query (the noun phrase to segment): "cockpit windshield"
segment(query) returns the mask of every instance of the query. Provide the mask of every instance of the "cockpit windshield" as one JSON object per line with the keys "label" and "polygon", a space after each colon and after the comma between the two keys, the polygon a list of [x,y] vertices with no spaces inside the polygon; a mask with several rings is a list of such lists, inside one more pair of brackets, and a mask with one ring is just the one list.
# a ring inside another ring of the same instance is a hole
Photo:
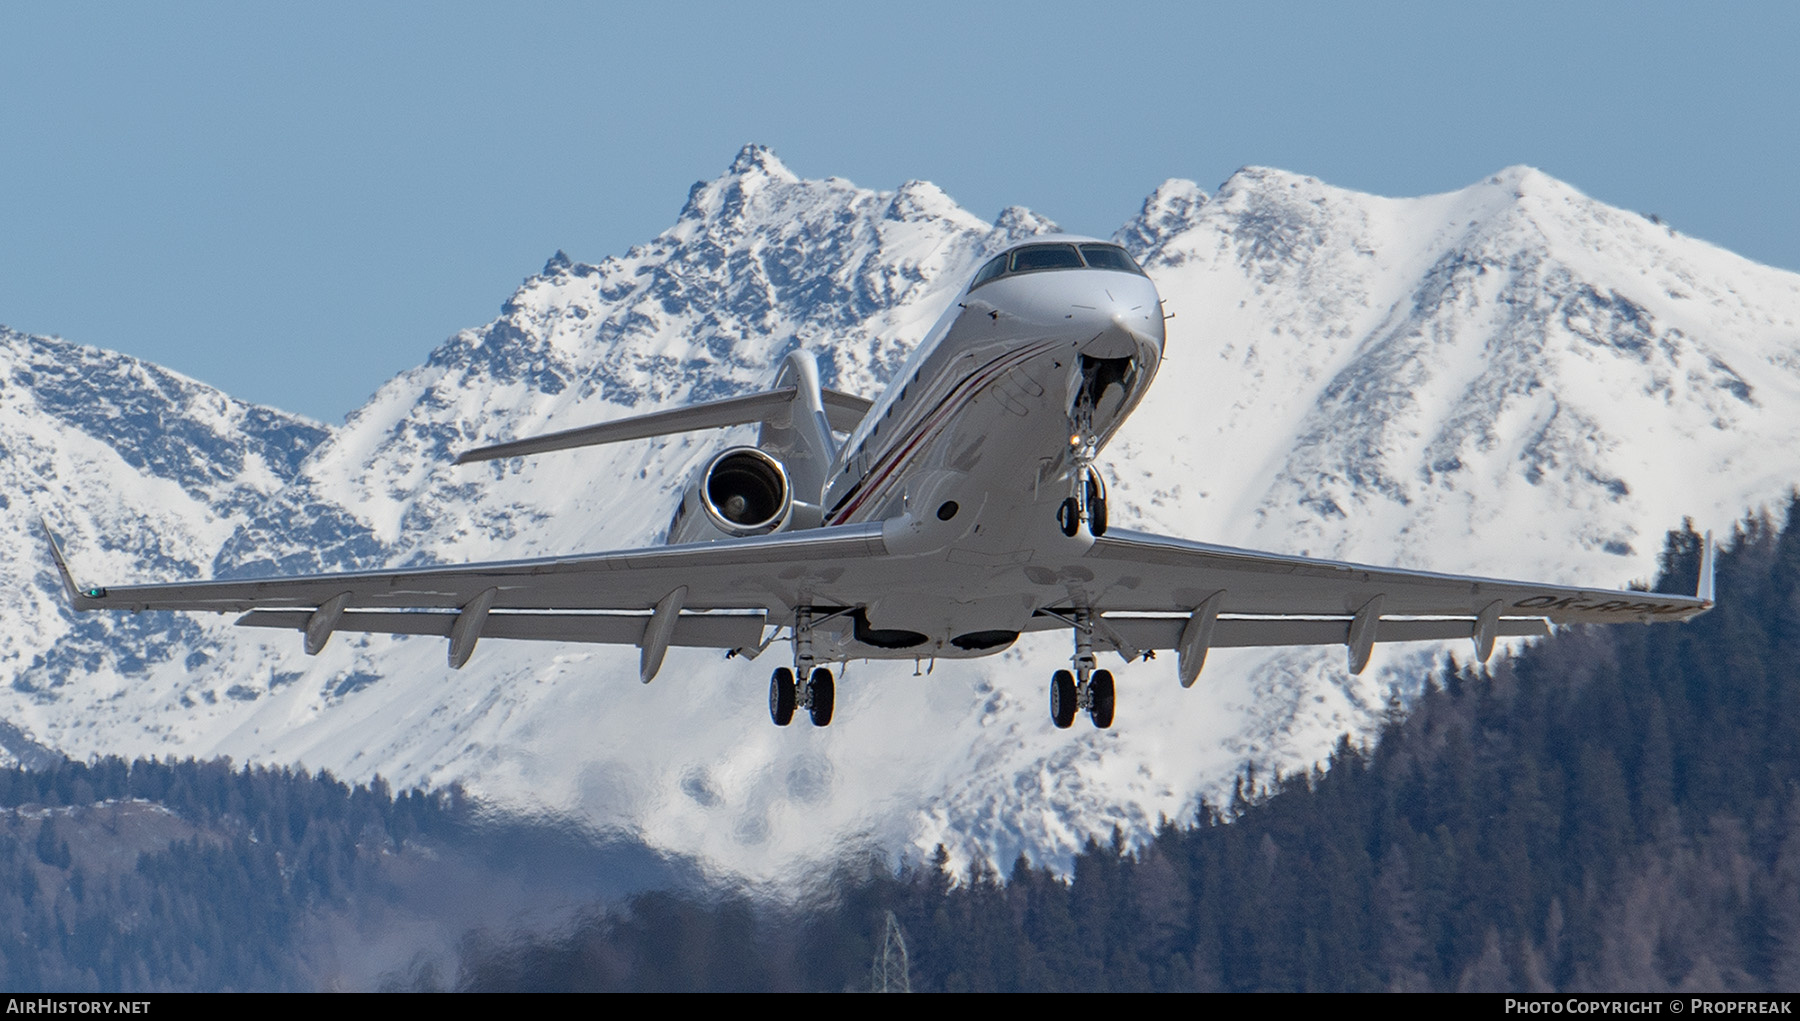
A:
{"label": "cockpit windshield", "polygon": [[1059,243],[1045,243],[1023,246],[997,256],[982,267],[969,286],[971,291],[1001,276],[1048,270],[1090,268],[1143,275],[1142,270],[1124,249],[1116,245],[1093,243],[1083,244]]}
{"label": "cockpit windshield", "polygon": [[1074,245],[1060,244],[1045,244],[1016,249],[1011,254],[1010,272],[1024,272],[1048,269],[1082,268],[1084,264]]}

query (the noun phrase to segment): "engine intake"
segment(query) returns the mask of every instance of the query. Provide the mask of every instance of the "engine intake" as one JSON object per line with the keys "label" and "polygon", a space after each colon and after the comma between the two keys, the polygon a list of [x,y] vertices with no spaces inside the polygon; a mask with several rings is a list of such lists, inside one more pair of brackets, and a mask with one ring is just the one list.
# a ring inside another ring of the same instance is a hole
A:
{"label": "engine intake", "polygon": [[778,530],[786,523],[793,505],[792,491],[784,467],[774,457],[755,447],[735,447],[722,452],[711,461],[704,474],[700,488],[701,502],[709,519],[720,530],[732,536],[760,535]]}

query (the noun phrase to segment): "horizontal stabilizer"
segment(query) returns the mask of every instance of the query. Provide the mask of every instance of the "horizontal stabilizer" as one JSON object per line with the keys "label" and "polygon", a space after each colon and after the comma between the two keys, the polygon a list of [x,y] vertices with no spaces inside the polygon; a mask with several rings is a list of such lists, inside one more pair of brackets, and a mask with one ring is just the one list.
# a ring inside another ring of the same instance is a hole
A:
{"label": "horizontal stabilizer", "polygon": [[[460,454],[455,463],[462,464],[633,440],[683,432],[761,422],[788,412],[799,394],[799,388],[793,386],[641,415],[470,450]],[[832,429],[847,432],[859,422],[873,404],[869,400],[825,388],[820,396]]]}

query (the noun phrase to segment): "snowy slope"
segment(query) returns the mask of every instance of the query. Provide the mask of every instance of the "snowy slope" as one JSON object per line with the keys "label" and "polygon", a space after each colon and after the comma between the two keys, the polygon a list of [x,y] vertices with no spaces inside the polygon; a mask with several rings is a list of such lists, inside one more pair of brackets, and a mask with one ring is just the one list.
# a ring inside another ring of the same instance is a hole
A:
{"label": "snowy slope", "polygon": [[[1277,170],[1244,169],[1210,198],[1188,181],[1164,184],[1118,236],[1143,258],[1172,311],[1168,359],[1145,405],[1107,453],[1118,522],[1199,539],[1415,566],[1613,585],[1650,577],[1663,530],[1688,515],[1717,528],[1800,479],[1800,281],[1592,200],[1538,172],[1516,167],[1455,194],[1400,200],[1350,193]],[[1133,833],[1184,812],[1248,761],[1289,768],[1314,761],[1341,732],[1368,729],[1405,654],[1384,650],[1364,678],[1345,677],[1342,654],[1216,653],[1195,690],[1180,691],[1168,660],[1122,669],[1120,722],[1112,732],[1052,730],[1041,690],[1067,643],[1044,636],[993,659],[950,664],[915,679],[912,667],[852,664],[840,685],[838,720],[829,730],[770,727],[762,700],[768,667],[677,649],[655,685],[637,684],[635,651],[485,642],[464,671],[448,670],[441,641],[338,636],[319,658],[301,656],[297,636],[236,633],[218,621],[146,617],[111,646],[89,629],[81,665],[26,667],[60,635],[47,566],[16,503],[2,510],[38,643],[9,661],[20,679],[0,700],[0,717],[73,754],[116,750],[290,761],[403,783],[460,781],[508,806],[555,811],[752,878],[781,879],[861,842],[891,853],[946,842],[961,854],[1058,856],[1116,823]],[[66,525],[78,569],[102,580],[396,565],[635,546],[659,535],[679,486],[724,437],[693,435],[458,469],[447,462],[463,447],[760,387],[796,343],[823,353],[828,384],[873,395],[986,251],[1053,225],[1017,208],[986,224],[924,182],[876,193],[839,180],[800,181],[765,149],[747,147],[722,177],[695,186],[672,229],[624,256],[585,266],[558,254],[483,327],[462,332],[382,390],[295,469],[258,474],[253,456],[225,462],[210,490],[189,479],[96,505],[78,470],[52,472],[60,503],[86,509]]]}
{"label": "snowy slope", "polygon": [[[4,719],[57,747],[103,748],[115,740],[147,748],[179,717],[179,706],[147,704],[137,697],[132,679],[152,664],[173,662],[199,671],[215,649],[204,623],[158,616],[73,618],[48,553],[40,518],[65,534],[83,536],[83,565],[104,576],[197,577],[209,572],[217,549],[264,500],[292,480],[302,459],[328,434],[322,426],[284,413],[235,401],[213,388],[135,358],[0,328],[0,560],[8,574],[0,657],[10,683]],[[112,700],[132,722],[108,727],[82,717],[79,707]],[[170,713],[170,724],[157,721],[158,712]]]}

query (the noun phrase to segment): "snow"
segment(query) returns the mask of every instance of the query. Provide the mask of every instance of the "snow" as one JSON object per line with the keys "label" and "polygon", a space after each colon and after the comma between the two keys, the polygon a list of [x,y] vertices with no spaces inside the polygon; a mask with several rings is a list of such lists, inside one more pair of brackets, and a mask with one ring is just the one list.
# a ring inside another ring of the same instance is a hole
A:
{"label": "snow", "polygon": [[[874,397],[987,252],[1055,224],[1016,206],[986,224],[924,181],[888,193],[797,177],[764,148],[748,146],[721,178],[696,185],[676,224],[654,240],[594,266],[557,257],[523,283],[494,322],[459,332],[334,430],[241,403],[151,365],[42,338],[0,333],[0,444],[9,454],[0,541],[12,579],[0,717],[69,754],[231,755],[407,784],[459,783],[505,807],[565,814],[756,882],[787,883],[822,858],[857,848],[923,857],[941,840],[959,862],[981,854],[1004,866],[1021,850],[1053,863],[1116,824],[1132,837],[1228,793],[1237,771],[1308,768],[1345,733],[1368,736],[1408,671],[1467,645],[1379,649],[1367,675],[1347,677],[1343,651],[1218,650],[1194,690],[1178,688],[1172,659],[1116,669],[1122,700],[1114,731],[1051,729],[1042,688],[1068,654],[1065,640],[1035,635],[999,657],[942,664],[917,678],[911,664],[850,664],[830,729],[770,727],[762,699],[769,666],[676,649],[656,684],[638,684],[635,651],[484,641],[466,670],[449,670],[442,641],[337,635],[320,657],[304,657],[297,636],[233,630],[227,617],[71,617],[33,519],[43,505],[84,579],[121,581],[463,561],[635,546],[656,540],[679,491],[713,450],[754,434],[690,435],[457,469],[460,448],[760,388],[795,344],[820,351],[827,384]],[[1105,454],[1117,524],[1256,548],[1485,574],[1619,586],[1652,576],[1663,531],[1686,517],[1723,532],[1746,509],[1780,500],[1800,475],[1800,280],[1600,203],[1535,170],[1514,166],[1458,192],[1405,200],[1358,194],[1277,169],[1246,167],[1209,196],[1190,181],[1165,181],[1117,236],[1142,258],[1171,311],[1168,357],[1146,402]]]}

